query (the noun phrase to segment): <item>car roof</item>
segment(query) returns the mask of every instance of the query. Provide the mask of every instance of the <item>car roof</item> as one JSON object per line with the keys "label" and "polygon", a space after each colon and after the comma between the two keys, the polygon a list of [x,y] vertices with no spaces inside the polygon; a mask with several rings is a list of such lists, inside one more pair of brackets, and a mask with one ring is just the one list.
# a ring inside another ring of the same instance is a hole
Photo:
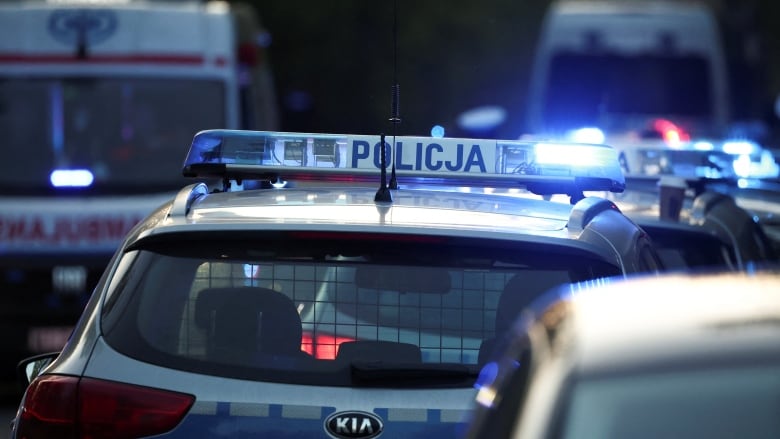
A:
{"label": "car roof", "polygon": [[567,334],[575,352],[577,368],[582,373],[633,367],[646,367],[653,364],[694,361],[702,362],[767,355],[780,359],[780,271],[754,273],[740,272],[717,273],[672,273],[650,277],[637,277],[611,282],[572,293],[569,303],[571,312],[567,321]]}
{"label": "car roof", "polygon": [[329,228],[374,227],[385,225],[395,229],[413,229],[418,233],[425,233],[431,226],[460,230],[468,229],[476,232],[495,233],[561,234],[565,229],[572,209],[571,205],[536,200],[465,193],[423,190],[398,190],[393,193],[393,202],[379,210],[373,199],[377,188],[359,187],[335,187],[258,190],[228,193],[217,193],[198,199],[192,206],[188,215],[172,219],[172,224],[206,224],[215,228],[230,226],[251,227],[255,225],[266,227],[279,224],[300,225],[323,225]]}
{"label": "car roof", "polygon": [[401,188],[393,192],[393,203],[384,204],[375,202],[376,187],[338,184],[271,189],[252,189],[233,192],[211,191],[202,183],[184,187],[171,203],[148,217],[130,237],[131,242],[146,236],[180,232],[278,230],[402,233],[423,235],[464,236],[464,231],[468,231],[468,237],[529,241],[546,241],[568,246],[587,247],[592,253],[611,258],[611,252],[580,238],[589,222],[603,210],[610,207],[617,211],[612,202],[591,197],[576,205],[541,200],[534,197],[492,195],[483,193]]}
{"label": "car roof", "polygon": [[[162,206],[137,227],[125,242],[125,249],[151,236],[196,232],[287,231],[361,232],[445,236],[548,244],[577,249],[614,265],[624,272],[656,269],[660,263],[645,233],[609,200],[584,194],[591,191],[623,191],[624,180],[615,151],[607,145],[446,138],[398,137],[391,181],[388,185],[385,166],[379,159],[389,155],[384,136],[292,133],[230,130],[207,130],[196,134],[185,160],[183,175],[200,181],[182,188],[169,204]],[[512,196],[492,195],[496,186],[512,192]],[[552,201],[553,196],[566,196],[568,203]],[[415,145],[410,151],[402,145]]]}

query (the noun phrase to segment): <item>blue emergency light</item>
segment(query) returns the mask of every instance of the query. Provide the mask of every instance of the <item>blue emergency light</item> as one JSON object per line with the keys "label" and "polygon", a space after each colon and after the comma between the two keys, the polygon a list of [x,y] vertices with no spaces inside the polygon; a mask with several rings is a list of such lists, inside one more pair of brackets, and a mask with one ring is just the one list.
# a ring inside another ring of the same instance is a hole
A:
{"label": "blue emergency light", "polygon": [[622,192],[626,186],[616,151],[607,145],[478,139],[396,136],[394,149],[390,144],[392,137],[385,138],[385,149],[380,146],[381,136],[228,130],[208,130],[197,133],[185,160],[183,174],[189,177],[221,178],[225,180],[296,180],[377,182],[379,178],[383,149],[387,165],[394,164],[398,183],[414,183],[507,188],[521,187],[538,194],[572,194],[584,191],[601,191]]}
{"label": "blue emergency light", "polygon": [[625,150],[634,150],[639,163],[639,169],[631,171],[639,174],[650,175],[668,174],[689,178],[731,179],[738,178],[769,178],[778,176],[778,167],[770,153],[753,142],[728,140],[721,142],[715,142],[707,140],[696,140],[677,144],[672,146],[659,142],[646,142],[628,147]]}
{"label": "blue emergency light", "polygon": [[86,169],[54,169],[50,175],[50,181],[53,187],[61,188],[62,187],[69,187],[73,188],[78,187],[90,187],[94,181],[94,176],[92,172]]}

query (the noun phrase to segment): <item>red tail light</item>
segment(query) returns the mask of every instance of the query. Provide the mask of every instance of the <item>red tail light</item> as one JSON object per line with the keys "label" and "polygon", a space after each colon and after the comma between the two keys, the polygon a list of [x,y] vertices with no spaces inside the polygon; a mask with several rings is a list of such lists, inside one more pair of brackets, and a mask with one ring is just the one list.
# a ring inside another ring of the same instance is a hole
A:
{"label": "red tail light", "polygon": [[241,43],[237,49],[237,57],[239,62],[245,65],[253,67],[260,65],[262,60],[261,51],[258,46],[252,43]]}
{"label": "red tail light", "polygon": [[690,135],[683,129],[671,121],[664,119],[656,119],[653,123],[653,128],[659,133],[666,143],[674,147],[682,142],[690,141]]}
{"label": "red tail light", "polygon": [[338,346],[342,343],[355,340],[353,338],[345,337],[339,337],[327,334],[326,335],[318,334],[315,338],[309,333],[304,332],[302,339],[301,350],[308,353],[318,359],[326,359],[331,360],[335,359],[338,351]]}
{"label": "red tail light", "polygon": [[103,438],[122,439],[161,434],[174,428],[183,418],[194,402],[194,395],[94,379],[55,375],[45,375],[34,380],[27,389],[17,427],[17,437],[22,438]]}

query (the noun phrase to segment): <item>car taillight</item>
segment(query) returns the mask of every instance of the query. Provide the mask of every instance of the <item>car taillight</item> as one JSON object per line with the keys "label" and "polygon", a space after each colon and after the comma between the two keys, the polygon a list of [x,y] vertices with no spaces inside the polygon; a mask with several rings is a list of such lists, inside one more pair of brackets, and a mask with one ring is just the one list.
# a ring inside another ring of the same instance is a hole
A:
{"label": "car taillight", "polygon": [[302,339],[301,350],[313,356],[317,359],[326,359],[331,360],[335,359],[338,351],[338,346],[342,343],[355,340],[353,338],[345,337],[340,337],[328,334],[319,334],[313,337],[311,333],[304,332]]}
{"label": "car taillight", "polygon": [[174,428],[182,419],[194,402],[194,396],[176,392],[94,379],[55,375],[46,375],[36,379],[31,383],[26,392],[17,426],[17,438],[103,438],[122,439],[161,434]]}
{"label": "car taillight", "polygon": [[240,43],[237,49],[237,58],[239,62],[247,66],[254,67],[260,65],[262,60],[262,53],[259,46],[253,43]]}
{"label": "car taillight", "polygon": [[72,377],[51,375],[37,378],[28,387],[24,398],[20,415],[17,425],[17,436],[21,439],[54,437],[63,438],[77,438],[76,422],[77,414],[76,402],[77,396],[78,378]]}
{"label": "car taillight", "polygon": [[671,146],[677,146],[682,142],[686,142],[690,141],[690,135],[683,129],[674,123],[666,119],[657,119],[653,121],[653,129],[656,130],[667,144]]}

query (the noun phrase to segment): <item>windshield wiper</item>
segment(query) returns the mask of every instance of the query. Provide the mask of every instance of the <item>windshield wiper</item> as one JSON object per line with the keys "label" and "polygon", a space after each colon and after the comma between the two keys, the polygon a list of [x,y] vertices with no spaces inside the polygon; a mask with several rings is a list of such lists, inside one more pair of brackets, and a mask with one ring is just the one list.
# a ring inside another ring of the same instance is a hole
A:
{"label": "windshield wiper", "polygon": [[398,385],[402,386],[425,385],[435,385],[449,386],[461,384],[472,384],[476,379],[480,370],[474,365],[426,363],[413,363],[378,361],[364,361],[358,360],[350,363],[350,368],[353,384],[362,385]]}

